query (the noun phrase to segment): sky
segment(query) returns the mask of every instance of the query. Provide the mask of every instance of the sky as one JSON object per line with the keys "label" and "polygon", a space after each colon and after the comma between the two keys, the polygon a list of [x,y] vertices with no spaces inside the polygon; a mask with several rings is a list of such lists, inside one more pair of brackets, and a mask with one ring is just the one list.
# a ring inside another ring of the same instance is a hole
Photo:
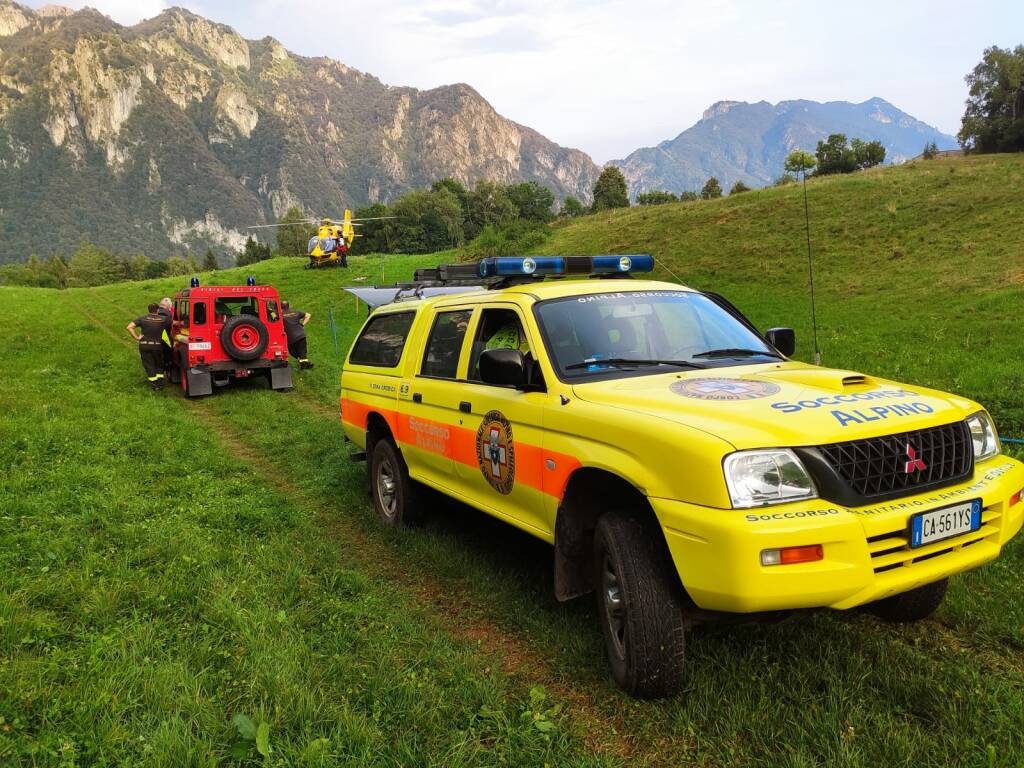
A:
{"label": "sky", "polygon": [[316,0],[175,0],[92,0],[62,3],[73,8],[89,4],[122,24],[132,24],[174,4],[233,27],[250,40],[272,35],[298,55],[329,56],[391,84],[425,88],[464,81],[481,93],[502,115],[537,130],[559,144],[584,149],[600,164],[674,137],[697,121],[708,106],[719,100],[779,102],[788,99],[864,101],[877,96],[949,134],[957,133],[967,92],[963,77],[978,63],[985,47],[1024,45],[1024,4],[1023,0],[979,1],[972,3],[861,0],[855,3],[749,0],[706,2],[647,0],[457,0],[352,2]]}

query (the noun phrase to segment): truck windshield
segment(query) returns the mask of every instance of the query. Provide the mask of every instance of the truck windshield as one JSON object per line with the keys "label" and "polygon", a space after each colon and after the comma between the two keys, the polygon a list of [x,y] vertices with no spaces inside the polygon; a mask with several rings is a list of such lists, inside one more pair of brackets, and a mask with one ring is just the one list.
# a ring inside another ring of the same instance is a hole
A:
{"label": "truck windshield", "polygon": [[703,294],[686,291],[626,291],[567,297],[537,303],[536,312],[551,359],[562,379],[626,371],[646,374],[681,368],[701,368],[766,362],[781,358],[761,338],[719,305]]}

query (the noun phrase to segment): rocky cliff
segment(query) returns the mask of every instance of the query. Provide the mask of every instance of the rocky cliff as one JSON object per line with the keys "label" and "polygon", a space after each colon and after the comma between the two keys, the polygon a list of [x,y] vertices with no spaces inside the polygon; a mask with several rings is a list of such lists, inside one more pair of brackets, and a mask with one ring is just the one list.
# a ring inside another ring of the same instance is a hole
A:
{"label": "rocky cliff", "polygon": [[508,183],[532,179],[552,189],[560,199],[568,194],[587,200],[599,169],[584,152],[560,147],[534,131],[501,117],[473,88],[460,84],[425,91],[388,85],[332,59],[296,56],[273,39],[245,40],[233,30],[176,7],[133,27],[123,27],[90,8],[75,13],[52,5],[36,11],[0,0],[0,262],[69,252],[85,239],[124,253],[143,252],[155,256],[210,247],[223,252],[242,247],[246,225],[272,221],[292,204],[323,215],[375,201],[388,201],[449,174],[470,185],[480,178]]}

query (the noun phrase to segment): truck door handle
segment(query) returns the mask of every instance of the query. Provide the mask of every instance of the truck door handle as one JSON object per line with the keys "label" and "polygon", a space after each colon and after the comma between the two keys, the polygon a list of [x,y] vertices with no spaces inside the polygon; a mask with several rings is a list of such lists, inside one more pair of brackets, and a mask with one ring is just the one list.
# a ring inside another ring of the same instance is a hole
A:
{"label": "truck door handle", "polygon": [[466,413],[470,413],[472,409],[472,404],[468,401],[460,401],[459,406],[459,411]]}
{"label": "truck door handle", "polygon": [[420,393],[413,393],[412,398],[413,402],[418,403],[422,403],[422,394]]}

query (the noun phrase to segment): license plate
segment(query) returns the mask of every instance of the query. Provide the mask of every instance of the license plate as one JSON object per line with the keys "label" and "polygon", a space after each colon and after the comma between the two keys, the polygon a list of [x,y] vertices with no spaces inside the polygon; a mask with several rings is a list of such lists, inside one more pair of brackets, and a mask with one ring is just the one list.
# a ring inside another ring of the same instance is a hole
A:
{"label": "license plate", "polygon": [[916,548],[948,538],[977,530],[981,527],[982,505],[980,498],[965,503],[917,514],[910,519],[910,548]]}
{"label": "license plate", "polygon": [[212,342],[192,342],[194,343],[189,343],[188,347],[190,351],[210,351],[212,348]]}

